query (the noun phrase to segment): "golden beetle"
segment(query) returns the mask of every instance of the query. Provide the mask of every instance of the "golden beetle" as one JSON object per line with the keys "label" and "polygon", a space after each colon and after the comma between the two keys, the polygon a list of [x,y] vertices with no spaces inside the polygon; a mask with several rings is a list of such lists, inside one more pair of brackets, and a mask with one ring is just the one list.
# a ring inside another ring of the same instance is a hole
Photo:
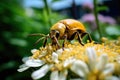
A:
{"label": "golden beetle", "polygon": [[52,45],[57,45],[60,49],[60,45],[58,41],[59,40],[64,40],[63,44],[62,45],[64,48],[64,45],[67,39],[68,40],[73,40],[76,36],[77,38],[77,39],[81,45],[84,45],[82,41],[82,38],[87,34],[88,34],[88,38],[91,43],[92,41],[92,39],[89,33],[87,32],[86,31],[86,30],[82,23],[76,20],[72,19],[63,19],[65,20],[61,20],[59,21],[51,27],[50,32],[48,35],[49,36],[46,36],[43,46],[45,46],[47,42],[47,38],[50,38],[52,42]]}

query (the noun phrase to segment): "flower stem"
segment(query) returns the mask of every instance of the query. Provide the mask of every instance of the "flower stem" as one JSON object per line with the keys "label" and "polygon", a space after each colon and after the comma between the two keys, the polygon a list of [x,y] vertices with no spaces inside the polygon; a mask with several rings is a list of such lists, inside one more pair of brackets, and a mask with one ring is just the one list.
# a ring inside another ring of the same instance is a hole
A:
{"label": "flower stem", "polygon": [[45,8],[46,11],[48,16],[48,22],[51,27],[52,24],[51,17],[50,13],[51,15],[51,10],[48,5],[47,0],[44,0]]}
{"label": "flower stem", "polygon": [[100,38],[100,40],[102,36],[102,32],[101,31],[99,22],[98,17],[98,11],[97,0],[95,0],[93,1],[94,7],[94,14],[96,23],[98,30]]}

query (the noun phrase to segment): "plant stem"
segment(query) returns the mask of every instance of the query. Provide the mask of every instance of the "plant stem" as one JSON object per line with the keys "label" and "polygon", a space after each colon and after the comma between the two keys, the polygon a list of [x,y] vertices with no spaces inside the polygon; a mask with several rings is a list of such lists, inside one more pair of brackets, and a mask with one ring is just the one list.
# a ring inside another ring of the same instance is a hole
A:
{"label": "plant stem", "polygon": [[47,11],[49,25],[52,26],[51,16],[50,13],[51,15],[51,10],[48,5],[47,0],[44,0],[45,7],[46,13]]}
{"label": "plant stem", "polygon": [[100,38],[101,40],[102,34],[99,23],[98,16],[98,9],[96,8],[98,8],[97,4],[97,0],[95,0],[93,1],[94,7],[94,14],[96,23],[98,30]]}

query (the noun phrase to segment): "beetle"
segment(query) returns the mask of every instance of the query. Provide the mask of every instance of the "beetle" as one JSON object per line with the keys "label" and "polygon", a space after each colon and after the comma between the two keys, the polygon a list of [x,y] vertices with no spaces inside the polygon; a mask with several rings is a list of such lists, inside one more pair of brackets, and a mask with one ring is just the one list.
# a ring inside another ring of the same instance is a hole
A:
{"label": "beetle", "polygon": [[92,42],[92,39],[90,35],[86,30],[83,24],[80,22],[76,20],[72,19],[63,19],[65,20],[61,20],[59,21],[50,28],[50,32],[45,38],[45,39],[43,44],[44,48],[47,42],[47,39],[50,38],[52,42],[52,45],[57,45],[60,49],[60,45],[58,41],[59,40],[64,40],[62,46],[64,49],[64,45],[66,41],[67,40],[72,40],[76,38],[82,46],[83,45],[85,44],[82,42],[82,39],[87,33],[89,41]]}

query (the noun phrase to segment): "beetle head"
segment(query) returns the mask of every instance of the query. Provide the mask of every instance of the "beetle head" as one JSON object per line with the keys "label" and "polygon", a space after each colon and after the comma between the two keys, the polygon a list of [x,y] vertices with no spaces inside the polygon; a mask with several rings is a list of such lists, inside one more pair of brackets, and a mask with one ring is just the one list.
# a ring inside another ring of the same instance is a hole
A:
{"label": "beetle head", "polygon": [[57,38],[58,38],[60,34],[59,31],[55,30],[51,30],[50,33],[50,38],[56,37]]}
{"label": "beetle head", "polygon": [[66,26],[62,23],[59,22],[57,23],[51,27],[50,35],[52,38],[52,35],[55,35],[57,39],[58,38],[62,38],[65,32]]}

